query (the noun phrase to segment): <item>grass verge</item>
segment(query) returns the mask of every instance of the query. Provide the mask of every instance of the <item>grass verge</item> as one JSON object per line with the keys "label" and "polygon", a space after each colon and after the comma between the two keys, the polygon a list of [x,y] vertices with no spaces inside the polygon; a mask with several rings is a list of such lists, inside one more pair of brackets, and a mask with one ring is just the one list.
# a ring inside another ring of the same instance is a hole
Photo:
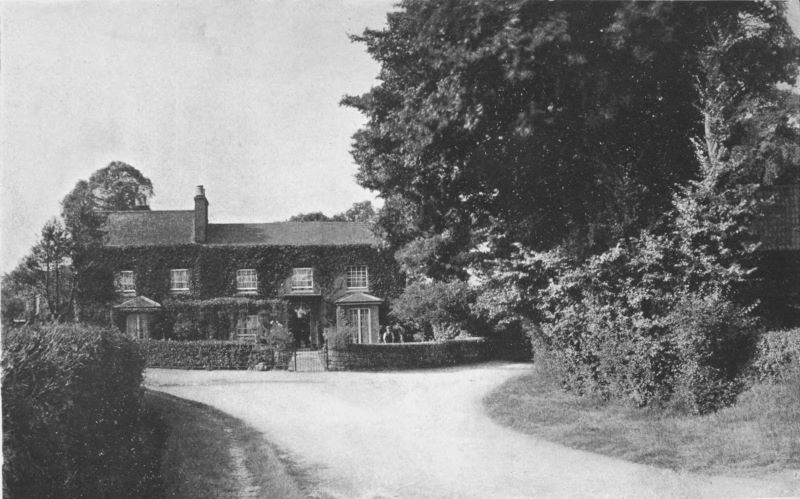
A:
{"label": "grass verge", "polygon": [[635,462],[679,470],[721,474],[757,475],[800,468],[800,377],[783,384],[758,384],[741,395],[735,405],[705,416],[678,415],[651,409],[637,409],[577,396],[564,391],[538,366],[533,373],[509,380],[484,398],[484,405],[493,419],[518,431],[576,448],[616,457]]}
{"label": "grass verge", "polygon": [[264,440],[262,435],[239,420],[208,406],[150,390],[146,391],[146,402],[160,418],[166,430],[166,440],[162,457],[161,470],[165,497],[194,499],[240,497],[253,497],[298,498],[305,497],[295,476],[288,471],[285,463],[279,459],[274,449]]}

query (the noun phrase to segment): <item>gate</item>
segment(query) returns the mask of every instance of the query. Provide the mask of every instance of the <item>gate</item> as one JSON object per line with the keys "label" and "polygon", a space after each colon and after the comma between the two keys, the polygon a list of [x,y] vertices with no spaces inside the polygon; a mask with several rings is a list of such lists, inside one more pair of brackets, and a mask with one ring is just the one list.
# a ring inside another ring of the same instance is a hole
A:
{"label": "gate", "polygon": [[327,345],[323,344],[321,348],[317,349],[305,348],[296,348],[293,353],[289,361],[288,370],[298,372],[319,372],[326,371],[328,366],[328,358]]}

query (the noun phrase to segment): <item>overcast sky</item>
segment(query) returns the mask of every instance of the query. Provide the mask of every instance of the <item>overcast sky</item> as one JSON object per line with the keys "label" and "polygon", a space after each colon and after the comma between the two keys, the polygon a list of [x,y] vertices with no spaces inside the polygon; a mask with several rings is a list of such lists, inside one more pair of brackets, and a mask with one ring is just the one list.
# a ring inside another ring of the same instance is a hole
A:
{"label": "overcast sky", "polygon": [[379,66],[367,55],[363,45],[351,43],[346,35],[382,26],[395,0],[193,1],[175,2],[24,2],[3,4],[0,52],[0,133],[2,138],[0,186],[0,272],[10,271],[35,241],[42,224],[60,212],[59,202],[79,180],[117,159],[135,166],[153,181],[156,194],[150,205],[154,209],[192,209],[194,185],[204,184],[210,204],[209,211],[211,222],[253,222],[281,220],[299,212],[322,211],[330,214],[342,211],[354,202],[375,198],[354,182],[355,165],[349,154],[351,136],[364,121],[357,111],[337,105],[343,95],[363,93],[374,85]]}

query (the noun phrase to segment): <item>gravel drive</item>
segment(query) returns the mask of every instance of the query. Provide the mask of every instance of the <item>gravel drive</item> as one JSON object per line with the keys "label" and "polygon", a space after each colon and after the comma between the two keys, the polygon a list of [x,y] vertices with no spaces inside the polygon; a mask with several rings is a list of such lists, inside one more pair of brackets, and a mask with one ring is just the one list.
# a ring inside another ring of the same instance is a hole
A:
{"label": "gravel drive", "polygon": [[150,369],[146,372],[146,387],[214,406],[263,432],[265,438],[287,451],[302,468],[310,471],[317,486],[313,497],[379,498],[446,497],[762,497],[800,495],[800,481],[787,476],[769,481],[734,477],[714,477],[670,471],[571,449],[507,429],[491,421],[482,409],[481,398],[510,377],[529,372],[530,364],[489,363],[475,366],[435,370],[387,372],[329,372],[313,373],[230,371],[190,371]]}

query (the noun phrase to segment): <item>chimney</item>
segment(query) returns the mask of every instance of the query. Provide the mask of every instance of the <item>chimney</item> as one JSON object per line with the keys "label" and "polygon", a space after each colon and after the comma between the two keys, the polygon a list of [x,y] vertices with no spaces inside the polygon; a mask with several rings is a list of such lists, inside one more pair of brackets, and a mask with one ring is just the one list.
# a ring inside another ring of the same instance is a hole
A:
{"label": "chimney", "polygon": [[208,202],[205,196],[204,187],[201,185],[197,185],[194,200],[194,243],[204,243],[206,240],[208,220]]}

